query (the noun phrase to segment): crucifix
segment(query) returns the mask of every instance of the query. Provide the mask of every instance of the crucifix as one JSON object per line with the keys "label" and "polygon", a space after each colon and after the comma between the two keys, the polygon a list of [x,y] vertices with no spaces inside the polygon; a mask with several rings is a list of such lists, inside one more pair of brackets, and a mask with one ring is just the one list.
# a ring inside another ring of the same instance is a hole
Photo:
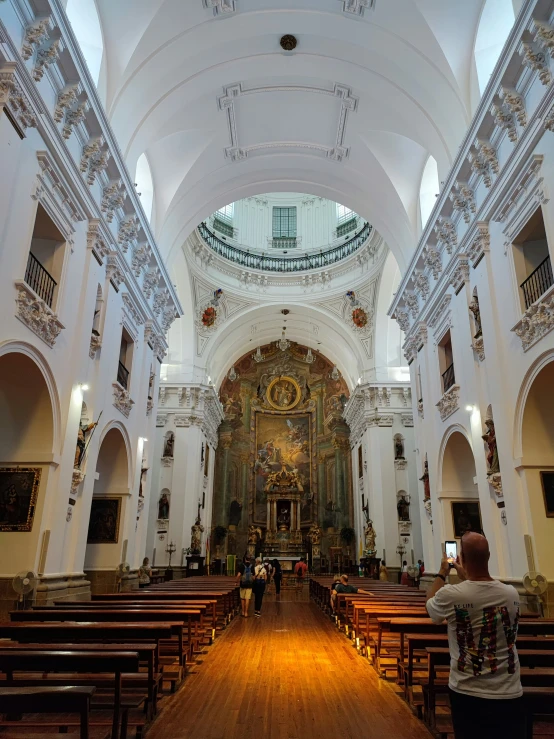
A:
{"label": "crucifix", "polygon": [[172,554],[176,551],[176,547],[172,541],[168,546],[165,551],[169,554],[169,559],[168,568],[166,569],[171,569],[171,560]]}
{"label": "crucifix", "polygon": [[364,494],[362,493],[361,497],[362,499],[362,510],[364,513],[366,524],[369,522],[369,515],[368,502],[365,502]]}

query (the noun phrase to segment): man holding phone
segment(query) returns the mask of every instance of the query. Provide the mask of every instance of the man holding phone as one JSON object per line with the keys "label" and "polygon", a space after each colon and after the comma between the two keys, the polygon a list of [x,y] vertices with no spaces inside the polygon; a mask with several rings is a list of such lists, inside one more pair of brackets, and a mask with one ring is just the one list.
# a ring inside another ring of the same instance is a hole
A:
{"label": "man holding phone", "polygon": [[[515,588],[495,580],[489,575],[488,564],[490,554],[487,540],[483,535],[468,531],[462,538],[460,555],[451,563],[452,547],[447,546],[439,571],[427,595],[426,609],[435,624],[447,620],[451,663],[449,687],[453,726],[456,739],[488,739],[492,736],[500,736],[504,739],[525,739],[526,731],[518,656],[515,644],[519,617],[519,597]],[[451,566],[455,569],[461,582],[454,585],[445,585]]]}

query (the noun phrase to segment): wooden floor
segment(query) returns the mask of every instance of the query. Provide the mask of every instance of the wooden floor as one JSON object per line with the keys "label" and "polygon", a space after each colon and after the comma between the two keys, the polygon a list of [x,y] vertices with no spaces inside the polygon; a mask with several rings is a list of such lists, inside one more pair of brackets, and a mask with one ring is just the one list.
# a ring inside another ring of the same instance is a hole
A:
{"label": "wooden floor", "polygon": [[147,739],[251,739],[429,739],[430,734],[393,692],[391,686],[380,680],[365,659],[359,656],[349,642],[306,596],[284,592],[281,602],[275,602],[275,596],[265,597],[261,619],[237,617],[224,633],[202,658],[202,664],[194,666],[181,689],[164,704],[164,710],[149,731]]}

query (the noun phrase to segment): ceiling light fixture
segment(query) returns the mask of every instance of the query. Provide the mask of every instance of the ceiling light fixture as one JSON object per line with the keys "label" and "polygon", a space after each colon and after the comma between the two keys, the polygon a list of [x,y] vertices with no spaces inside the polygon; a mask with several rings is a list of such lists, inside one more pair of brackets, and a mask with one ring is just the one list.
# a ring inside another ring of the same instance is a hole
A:
{"label": "ceiling light fixture", "polygon": [[290,342],[285,338],[285,327],[282,332],[282,336],[281,339],[277,342],[277,345],[282,352],[286,351],[290,346]]}
{"label": "ceiling light fixture", "polygon": [[288,51],[293,51],[296,47],[298,42],[295,36],[291,34],[286,34],[281,37],[280,41],[280,45],[283,50]]}
{"label": "ceiling light fixture", "polygon": [[258,346],[255,354],[252,355],[252,359],[257,363],[261,362],[265,359],[265,355],[261,353],[261,348],[262,347]]}

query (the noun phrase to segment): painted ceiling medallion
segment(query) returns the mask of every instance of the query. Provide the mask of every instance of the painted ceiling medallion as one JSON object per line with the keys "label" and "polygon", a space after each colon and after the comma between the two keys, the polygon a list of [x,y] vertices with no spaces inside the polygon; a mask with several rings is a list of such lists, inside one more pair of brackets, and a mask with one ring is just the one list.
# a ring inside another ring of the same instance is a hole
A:
{"label": "painted ceiling medallion", "polygon": [[366,312],[363,308],[355,308],[352,312],[352,320],[355,326],[360,329],[365,328],[368,322],[368,316]]}
{"label": "painted ceiling medallion", "polygon": [[291,34],[286,34],[281,37],[280,42],[281,47],[286,51],[291,51],[295,49],[297,45],[297,40],[295,36]]}
{"label": "painted ceiling medallion", "polygon": [[349,290],[345,296],[347,301],[350,305],[348,310],[354,329],[363,332],[371,328],[371,313],[366,302],[359,299],[353,290]]}
{"label": "painted ceiling medallion", "polygon": [[293,409],[300,401],[302,395],[299,383],[293,378],[289,376],[278,376],[269,384],[266,395],[266,399],[269,405],[277,410],[286,411]]}
{"label": "painted ceiling medallion", "polygon": [[223,294],[222,288],[214,291],[212,299],[207,303],[200,307],[199,314],[199,324],[201,328],[208,329],[214,329],[216,326],[220,317],[219,304]]}

